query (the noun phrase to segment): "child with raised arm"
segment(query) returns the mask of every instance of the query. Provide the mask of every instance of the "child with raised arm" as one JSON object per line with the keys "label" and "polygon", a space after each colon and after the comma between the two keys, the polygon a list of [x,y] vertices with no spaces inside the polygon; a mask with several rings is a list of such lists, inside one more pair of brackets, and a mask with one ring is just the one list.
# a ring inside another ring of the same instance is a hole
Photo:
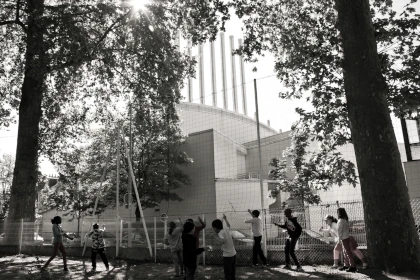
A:
{"label": "child with raised arm", "polygon": [[260,212],[257,210],[250,211],[252,210],[248,209],[249,214],[253,217],[250,219],[246,219],[244,223],[248,223],[252,224],[252,232],[254,240],[253,251],[253,266],[258,266],[258,256],[259,256],[263,264],[263,266],[267,266],[267,261],[266,257],[265,257],[261,246],[262,236],[262,232],[261,219],[259,218]]}
{"label": "child with raised arm", "polygon": [[288,208],[284,210],[284,214],[286,219],[284,225],[282,225],[275,223],[274,224],[279,227],[287,230],[289,237],[286,239],[285,250],[286,265],[283,267],[286,269],[291,269],[290,260],[290,255],[297,266],[297,270],[303,270],[295,254],[295,248],[299,238],[302,232],[302,227],[298,222],[296,217],[292,217],[292,210]]}
{"label": "child with raised arm", "polygon": [[222,220],[217,219],[212,222],[212,227],[215,233],[214,237],[217,242],[222,245],[221,247],[223,254],[223,261],[225,280],[234,280],[236,276],[235,277],[236,271],[236,252],[230,230],[230,225],[225,214],[223,214],[223,219],[226,223],[227,227],[224,228]]}
{"label": "child with raised arm", "polygon": [[52,229],[53,233],[53,242],[54,246],[52,255],[48,261],[46,262],[42,268],[44,271],[49,264],[56,256],[59,250],[61,252],[63,260],[64,267],[64,271],[68,271],[66,259],[66,253],[65,249],[63,245],[63,236],[73,240],[73,238],[69,236],[65,233],[61,227],[61,223],[62,221],[60,216],[56,216],[50,221],[53,225]]}
{"label": "child with raised arm", "polygon": [[174,222],[170,222],[169,225],[169,229],[164,238],[165,244],[166,245],[168,245],[170,250],[171,250],[172,259],[174,263],[175,271],[175,277],[179,277],[179,276],[184,274],[183,258],[183,245],[181,237],[183,229],[181,225],[181,227],[177,227],[177,224]]}
{"label": "child with raised arm", "polygon": [[[193,223],[195,226],[194,236],[196,237],[196,248],[199,248],[199,246],[200,232],[206,227],[206,223],[198,216],[198,223],[201,225],[196,226],[196,224],[193,219],[188,219],[185,221]],[[198,269],[199,261],[199,257],[197,257],[197,267]]]}
{"label": "child with raised arm", "polygon": [[182,235],[183,251],[183,261],[185,272],[184,280],[193,280],[197,266],[196,261],[197,255],[201,254],[205,250],[202,248],[196,248],[196,239],[194,233],[195,227],[193,223],[187,222],[184,225],[184,230]]}
{"label": "child with raised arm", "polygon": [[103,225],[103,229],[99,231],[99,226],[96,222],[93,226],[93,230],[86,235],[86,237],[92,237],[92,250],[91,254],[92,268],[92,272],[96,272],[96,260],[97,254],[99,254],[106,268],[106,270],[109,270],[109,265],[105,252],[105,244],[103,238],[103,234],[105,230],[105,225]]}

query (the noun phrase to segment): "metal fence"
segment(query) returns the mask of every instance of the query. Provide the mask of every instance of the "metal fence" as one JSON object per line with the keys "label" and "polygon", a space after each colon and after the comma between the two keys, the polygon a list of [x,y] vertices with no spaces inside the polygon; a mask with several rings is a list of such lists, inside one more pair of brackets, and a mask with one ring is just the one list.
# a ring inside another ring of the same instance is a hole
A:
{"label": "metal fence", "polygon": [[[151,260],[157,262],[171,262],[170,250],[164,244],[164,237],[170,221],[176,221],[181,226],[177,216],[170,216],[164,220],[159,217],[145,217],[146,225],[152,250],[152,257],[149,253],[145,230],[141,221],[131,222],[120,219],[81,219],[80,223],[79,232],[67,233],[73,237],[74,241],[64,238],[65,247],[74,251],[76,255],[81,253],[85,234],[90,230],[93,221],[99,223],[101,229],[103,224],[106,228],[104,238],[110,255],[116,257],[139,258]],[[319,231],[321,227],[326,227],[324,217],[328,214],[336,216],[337,203],[325,203],[317,206],[307,206],[293,209],[293,214],[302,226],[303,230],[296,249],[297,258],[304,264],[331,264],[334,244],[333,238]],[[201,215],[202,219],[206,221],[207,226],[200,234],[200,246],[210,248],[199,257],[202,264],[222,264],[222,251],[215,241],[211,224],[212,220],[225,214],[231,226],[231,230],[237,252],[238,264],[250,264],[252,260],[252,252],[253,240],[250,224],[245,224],[244,220],[251,217],[248,212],[235,211],[223,213],[209,213]],[[8,253],[5,248],[9,247],[20,252],[36,254],[48,254],[52,241],[52,231],[36,223],[22,222],[12,224],[7,222],[1,227],[2,232],[0,236],[0,252]],[[263,240],[269,261],[273,264],[284,263],[284,245],[287,234],[284,230],[274,225],[274,223],[284,223],[283,209],[271,209],[261,212],[261,217],[265,229]],[[367,253],[365,226],[361,201],[341,202],[339,206],[345,208],[350,218],[350,233],[357,241],[362,252]],[[420,198],[411,201],[416,224],[420,225]],[[197,217],[181,217],[184,221],[188,218],[194,218],[197,225],[199,223]],[[66,229],[66,223],[63,219],[63,228]],[[87,241],[87,246],[91,247],[91,241]]]}

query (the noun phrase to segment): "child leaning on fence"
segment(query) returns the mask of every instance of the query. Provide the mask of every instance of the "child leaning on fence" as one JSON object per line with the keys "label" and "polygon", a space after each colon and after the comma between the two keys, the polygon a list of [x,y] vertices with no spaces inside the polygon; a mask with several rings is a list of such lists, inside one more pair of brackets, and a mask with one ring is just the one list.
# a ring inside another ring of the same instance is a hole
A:
{"label": "child leaning on fence", "polygon": [[96,222],[93,226],[93,230],[86,235],[87,238],[92,237],[92,250],[91,254],[92,268],[92,272],[96,272],[96,258],[98,253],[101,257],[105,266],[106,266],[106,270],[109,270],[109,265],[105,252],[105,243],[103,239],[103,234],[105,230],[105,225],[103,225],[103,229],[101,230],[100,231],[99,226]]}
{"label": "child leaning on fence", "polygon": [[68,271],[66,259],[66,253],[65,249],[63,245],[63,236],[73,240],[73,238],[69,236],[65,233],[61,227],[61,223],[62,221],[60,216],[55,216],[51,221],[53,225],[52,229],[53,233],[53,253],[49,260],[45,263],[42,269],[45,270],[46,268],[49,264],[56,256],[59,250],[61,252],[63,260],[64,267],[64,271]]}
{"label": "child leaning on fence", "polygon": [[302,270],[301,266],[295,254],[295,248],[299,238],[302,232],[302,227],[298,222],[296,217],[292,217],[292,210],[288,208],[284,210],[284,214],[286,219],[284,225],[282,225],[275,223],[274,224],[279,227],[287,230],[289,237],[286,239],[285,250],[286,265],[283,267],[286,269],[291,269],[290,260],[290,255],[297,266],[297,270]]}
{"label": "child leaning on fence", "polygon": [[169,225],[169,229],[164,238],[165,245],[167,245],[171,251],[172,261],[173,259],[175,270],[175,277],[179,277],[179,276],[184,274],[183,257],[183,245],[181,237],[183,229],[182,227],[177,227],[177,224],[174,222],[170,222]]}

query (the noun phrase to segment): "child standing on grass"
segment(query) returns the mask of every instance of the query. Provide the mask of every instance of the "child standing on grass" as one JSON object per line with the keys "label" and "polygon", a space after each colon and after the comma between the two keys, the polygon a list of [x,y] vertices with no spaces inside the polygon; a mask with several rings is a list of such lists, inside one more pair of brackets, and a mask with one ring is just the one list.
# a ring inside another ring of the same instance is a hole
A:
{"label": "child standing on grass", "polygon": [[214,237],[218,243],[222,245],[221,250],[222,248],[223,254],[223,261],[225,280],[235,280],[236,274],[236,252],[230,230],[230,225],[225,214],[223,214],[223,220],[225,220],[227,227],[224,229],[222,220],[217,219],[212,222],[212,227],[215,233]]}
{"label": "child standing on grass", "polygon": [[175,270],[175,277],[179,277],[179,276],[184,274],[183,258],[183,244],[181,238],[182,231],[182,227],[177,227],[177,224],[174,222],[170,222],[169,225],[169,229],[164,238],[165,244],[165,245],[169,246],[169,248],[171,251],[172,261],[173,259]]}
{"label": "child standing on grass", "polygon": [[193,280],[197,266],[196,261],[197,255],[201,254],[205,250],[202,248],[196,248],[196,239],[194,233],[195,227],[193,223],[187,222],[184,224],[184,228],[182,236],[183,252],[183,261],[185,272],[184,280]]}
{"label": "child standing on grass", "polygon": [[287,230],[289,236],[286,240],[285,249],[285,253],[286,265],[283,267],[286,269],[291,269],[290,260],[290,255],[297,267],[296,270],[303,270],[295,254],[295,248],[299,238],[302,232],[302,227],[298,222],[296,217],[292,217],[292,210],[288,208],[284,210],[284,214],[286,219],[284,225],[282,225],[275,223],[274,224],[279,227]]}
{"label": "child standing on grass", "polygon": [[246,218],[245,223],[251,223],[252,225],[252,232],[254,240],[253,251],[253,266],[258,266],[258,256],[259,256],[263,264],[263,266],[267,266],[267,260],[265,256],[261,247],[262,235],[261,219],[259,218],[260,212],[257,210],[250,211],[252,210],[248,209],[248,211],[252,217],[251,219],[247,219]]}
{"label": "child standing on grass", "polygon": [[[334,260],[334,264],[331,268],[338,268],[339,264],[339,260],[340,252],[342,252],[342,245],[340,241],[339,242],[337,219],[335,218],[331,215],[327,215],[325,218],[325,222],[326,222],[329,228],[327,229],[321,228],[320,231],[324,232],[328,232],[334,240],[336,244],[334,248],[333,254]],[[368,264],[365,257],[363,255],[361,251],[357,248],[358,246],[357,242],[354,238],[354,237],[350,235],[349,237],[350,241],[350,250],[362,261],[364,269],[368,268]],[[344,264],[347,268],[350,265],[347,263]]]}
{"label": "child standing on grass", "polygon": [[63,236],[73,240],[73,238],[69,236],[65,233],[61,227],[61,223],[62,221],[60,216],[55,216],[51,221],[53,225],[52,229],[53,233],[53,243],[54,247],[53,249],[53,253],[49,260],[45,263],[42,269],[45,270],[46,268],[49,264],[56,256],[59,250],[61,252],[63,260],[64,267],[64,271],[68,271],[66,259],[66,253],[65,249],[63,245]]}
{"label": "child standing on grass", "polygon": [[90,237],[92,237],[92,250],[91,254],[92,268],[92,272],[96,272],[96,258],[98,253],[101,257],[105,266],[107,271],[109,270],[109,265],[105,252],[105,244],[103,238],[103,234],[105,230],[105,225],[103,225],[103,229],[99,231],[99,226],[96,222],[93,226],[93,230],[85,236]]}

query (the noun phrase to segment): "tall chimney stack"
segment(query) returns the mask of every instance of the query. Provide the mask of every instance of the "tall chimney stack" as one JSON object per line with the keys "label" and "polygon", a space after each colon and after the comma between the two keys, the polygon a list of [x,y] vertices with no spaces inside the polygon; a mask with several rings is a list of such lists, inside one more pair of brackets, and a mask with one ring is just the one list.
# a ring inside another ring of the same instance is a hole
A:
{"label": "tall chimney stack", "polygon": [[[241,82],[242,95],[243,107],[243,114],[246,115],[247,115],[247,103],[246,84],[245,86],[246,80],[245,76],[244,59],[242,54],[240,57],[240,64]],[[242,39],[238,39],[239,47],[243,47],[243,43]]]}
{"label": "tall chimney stack", "polygon": [[200,104],[205,104],[205,96],[204,77],[204,62],[203,47],[201,44],[199,47],[199,78],[200,96]]}
{"label": "tall chimney stack", "polygon": [[[188,80],[188,102],[190,102],[190,104],[193,100],[193,81],[191,77],[189,77]],[[191,58],[189,59],[193,59],[192,52],[192,44],[190,40],[188,43],[188,56]]]}
{"label": "tall chimney stack", "polygon": [[212,105],[216,107],[217,107],[217,88],[216,71],[215,52],[215,42],[211,40],[210,45],[211,64],[212,82]]}
{"label": "tall chimney stack", "polygon": [[230,55],[231,59],[232,77],[232,84],[233,92],[232,90],[233,96],[233,102],[234,112],[238,112],[238,100],[237,96],[236,79],[236,70],[235,55],[233,54],[234,48],[235,50],[234,43],[234,36],[232,35],[228,38],[230,38]]}
{"label": "tall chimney stack", "polygon": [[226,74],[226,63],[225,44],[225,33],[223,32],[220,33],[221,48],[221,52],[222,72],[222,79],[223,99],[223,107],[226,111],[228,108],[227,87]]}

